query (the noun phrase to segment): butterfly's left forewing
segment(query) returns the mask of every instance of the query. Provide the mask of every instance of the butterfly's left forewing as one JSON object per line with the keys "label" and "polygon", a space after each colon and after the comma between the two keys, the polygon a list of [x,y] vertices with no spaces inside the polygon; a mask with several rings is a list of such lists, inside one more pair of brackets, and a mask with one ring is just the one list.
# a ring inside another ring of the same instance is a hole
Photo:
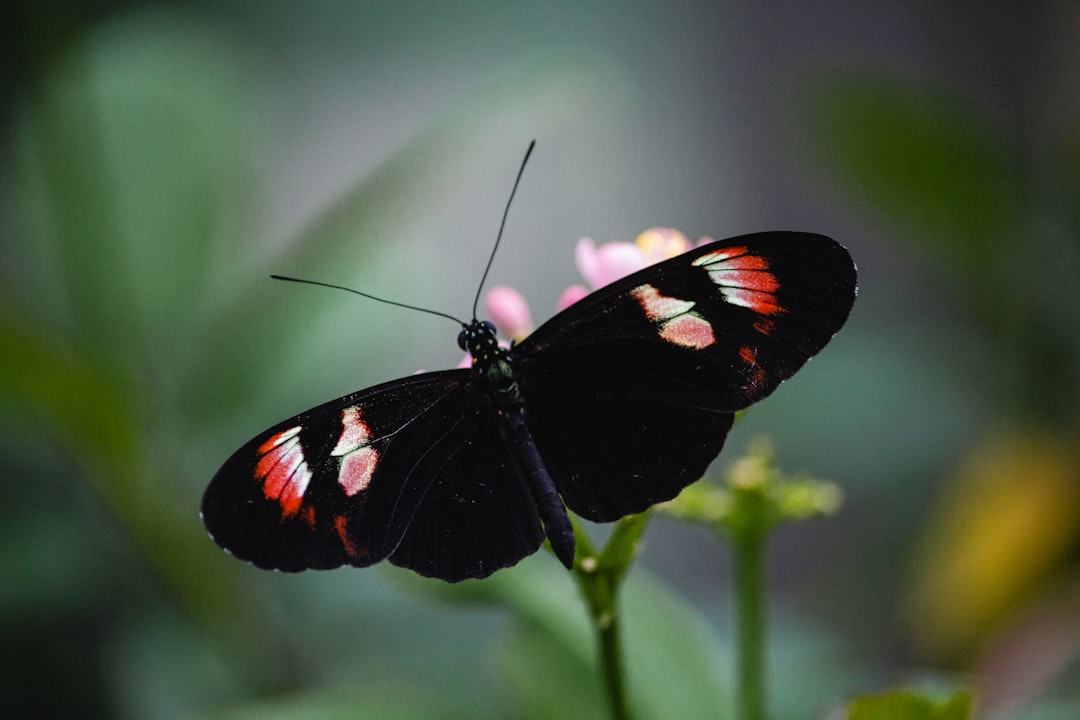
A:
{"label": "butterfly's left forewing", "polygon": [[[456,370],[412,376],[337,399],[274,426],[239,449],[218,471],[203,497],[203,520],[218,545],[262,568],[291,571],[332,568],[342,565],[367,566],[385,559],[449,581],[485,575],[536,550],[544,536],[525,487],[493,482],[505,474],[505,456],[485,450],[492,420],[470,371]],[[461,521],[448,501],[466,504],[471,514]],[[483,555],[489,546],[499,549]]]}
{"label": "butterfly's left forewing", "polygon": [[855,268],[847,251],[828,237],[804,233],[774,232],[748,235],[706,245],[636,273],[591,294],[546,323],[514,349],[514,363],[526,402],[530,429],[544,461],[568,507],[588,519],[609,521],[671,498],[701,475],[720,450],[736,411],[764,398],[819,351],[845,322],[855,298]]}

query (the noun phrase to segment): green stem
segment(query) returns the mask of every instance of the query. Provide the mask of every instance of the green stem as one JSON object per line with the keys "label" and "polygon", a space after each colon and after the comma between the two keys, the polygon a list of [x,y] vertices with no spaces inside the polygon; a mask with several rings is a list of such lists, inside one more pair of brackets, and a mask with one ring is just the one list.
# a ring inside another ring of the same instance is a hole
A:
{"label": "green stem", "polygon": [[764,536],[751,532],[744,533],[733,541],[736,627],[737,641],[737,696],[739,720],[765,720],[764,686],[764,637],[765,633],[764,602]]}
{"label": "green stem", "polygon": [[617,618],[616,614],[612,613],[604,617],[595,618],[595,623],[598,633],[601,652],[601,663],[605,686],[613,720],[629,720],[631,716],[626,699]]}
{"label": "green stem", "polygon": [[618,599],[619,588],[638,550],[640,538],[651,514],[647,512],[624,518],[617,523],[602,552],[598,554],[591,542],[578,523],[574,522],[576,549],[574,573],[588,607],[600,650],[601,672],[613,720],[628,720],[632,717],[626,694],[625,672],[621,651],[619,628]]}
{"label": "green stem", "polygon": [[666,513],[709,525],[730,545],[733,561],[734,618],[736,646],[736,719],[741,720],[763,720],[766,716],[766,608],[765,553],[770,534],[780,524],[836,513],[842,501],[840,490],[834,484],[803,477],[784,476],[775,468],[768,445],[756,441],[745,456],[736,461],[728,472],[725,487],[710,486],[704,483],[692,484],[675,500],[665,506]]}

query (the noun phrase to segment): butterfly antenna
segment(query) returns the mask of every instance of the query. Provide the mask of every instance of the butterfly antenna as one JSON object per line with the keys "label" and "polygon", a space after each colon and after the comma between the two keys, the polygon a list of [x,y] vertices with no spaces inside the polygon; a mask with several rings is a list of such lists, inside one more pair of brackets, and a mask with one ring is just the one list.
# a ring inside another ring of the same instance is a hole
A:
{"label": "butterfly antenna", "polygon": [[527,162],[536,143],[533,139],[529,145],[522,161],[509,198],[505,208],[499,228],[495,244],[491,252],[475,296],[472,312],[473,319],[476,318],[479,299],[482,293],[482,289],[490,270],[501,239],[511,205],[515,195]]}
{"label": "butterfly antenna", "polygon": [[381,303],[417,311],[449,319],[464,327],[468,324],[451,315],[438,311],[394,301],[385,299],[344,286],[280,275],[272,274],[270,278],[280,280],[343,290]]}

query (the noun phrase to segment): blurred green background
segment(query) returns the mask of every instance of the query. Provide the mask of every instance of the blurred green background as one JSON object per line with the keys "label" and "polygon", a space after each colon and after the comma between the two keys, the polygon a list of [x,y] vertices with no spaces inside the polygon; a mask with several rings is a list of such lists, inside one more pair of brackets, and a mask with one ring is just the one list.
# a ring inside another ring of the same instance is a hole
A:
{"label": "blurred green background", "polygon": [[[8,4],[0,44],[0,440],[4,456],[0,561],[0,716],[113,718],[262,717],[596,717],[602,706],[584,610],[566,573],[544,552],[487,582],[448,587],[389,567],[294,575],[260,572],[220,552],[197,518],[202,490],[223,459],[261,428],[317,403],[393,377],[457,363],[456,329],[441,320],[331,293],[270,282],[270,272],[316,278],[465,316],[526,143],[538,138],[491,279],[521,289],[542,321],[575,275],[572,250],[579,237],[626,241],[656,224],[716,238],[765,229],[804,229],[837,237],[860,264],[860,296],[848,326],[814,362],[736,428],[717,470],[762,432],[774,438],[780,466],[837,480],[847,496],[839,517],[784,529],[769,548],[771,701],[774,718],[818,718],[849,695],[909,682],[971,683],[984,718],[1080,718],[1080,108],[1080,12],[1074,3],[640,3],[110,2]],[[699,530],[657,518],[625,596],[631,695],[640,717],[721,717],[730,704],[729,564],[726,549]]]}

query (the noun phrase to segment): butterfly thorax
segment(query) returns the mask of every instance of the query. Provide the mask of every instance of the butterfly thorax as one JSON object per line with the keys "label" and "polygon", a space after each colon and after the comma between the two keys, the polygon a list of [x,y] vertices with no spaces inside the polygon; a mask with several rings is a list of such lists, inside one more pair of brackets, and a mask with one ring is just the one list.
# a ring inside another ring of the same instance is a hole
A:
{"label": "butterfly thorax", "polygon": [[484,385],[491,393],[497,407],[501,410],[521,407],[522,399],[513,369],[509,351],[498,344],[494,326],[489,321],[474,321],[464,328],[459,336],[459,344],[471,354],[473,369],[482,379]]}

